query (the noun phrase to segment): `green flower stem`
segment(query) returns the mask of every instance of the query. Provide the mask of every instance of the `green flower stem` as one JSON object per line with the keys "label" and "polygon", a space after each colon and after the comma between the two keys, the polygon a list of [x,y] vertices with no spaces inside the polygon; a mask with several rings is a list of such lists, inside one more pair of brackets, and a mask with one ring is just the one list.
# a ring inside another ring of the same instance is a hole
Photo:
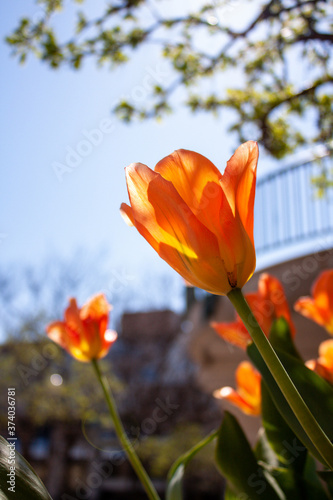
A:
{"label": "green flower stem", "polygon": [[150,500],[161,500],[156,490],[136,453],[132,444],[128,438],[119,416],[112,393],[106,378],[102,374],[97,360],[93,358],[92,363],[99,382],[102,388],[109,411],[110,415],[112,419],[117,436],[131,464],[142,484]]}
{"label": "green flower stem", "polygon": [[237,288],[230,291],[227,296],[232,303],[250,334],[252,339],[292,410],[314,445],[330,469],[333,470],[333,446],[329,439],[318,423],[301,396],[279,359],[267,338],[260,327],[243,295],[241,289]]}

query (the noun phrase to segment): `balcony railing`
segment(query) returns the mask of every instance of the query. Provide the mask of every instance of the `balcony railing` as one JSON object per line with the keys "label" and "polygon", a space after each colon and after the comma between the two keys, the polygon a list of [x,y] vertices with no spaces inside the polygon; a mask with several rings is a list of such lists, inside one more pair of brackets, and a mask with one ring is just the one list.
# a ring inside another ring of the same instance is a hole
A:
{"label": "balcony railing", "polygon": [[263,268],[267,265],[273,265],[286,260],[322,249],[333,248],[333,188],[328,188],[322,197],[318,197],[318,192],[312,180],[325,170],[329,173],[333,169],[333,153],[328,151],[321,157],[280,169],[258,180],[257,187],[255,210],[255,238],[258,263],[258,268]]}

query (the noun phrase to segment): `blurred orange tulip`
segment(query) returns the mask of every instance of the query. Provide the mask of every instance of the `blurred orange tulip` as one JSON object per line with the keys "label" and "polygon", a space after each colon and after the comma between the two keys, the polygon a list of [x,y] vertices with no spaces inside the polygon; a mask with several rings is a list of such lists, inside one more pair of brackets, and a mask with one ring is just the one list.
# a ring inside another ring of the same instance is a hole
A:
{"label": "blurred orange tulip", "polygon": [[72,356],[80,361],[86,362],[103,357],[107,354],[110,348],[117,338],[117,333],[111,330],[107,330],[109,312],[112,308],[103,294],[98,294],[89,299],[83,307],[79,309],[74,298],[70,299],[68,308],[65,310],[64,321],[57,321],[48,325],[46,329],[48,336],[54,341],[69,352]]}
{"label": "blurred orange tulip", "polygon": [[258,149],[256,142],[249,141],[239,147],[228,162],[223,175],[208,159],[197,153],[185,150],[178,150],[160,161],[156,166],[154,171],[139,163],[132,164],[125,169],[128,192],[131,206],[121,204],[121,213],[128,223],[135,226],[140,233],[165,261],[181,275],[190,284],[215,294],[224,295],[236,287],[241,288],[253,274],[256,260],[253,237],[253,217]]}
{"label": "blurred orange tulip", "polygon": [[236,382],[237,388],[236,392],[232,387],[224,387],[213,392],[214,398],[221,399],[226,399],[244,412],[249,415],[258,416],[261,412],[261,376],[257,370],[247,361],[243,361],[239,365],[236,371]]}
{"label": "blurred orange tulip", "polygon": [[333,384],[333,340],[329,339],[321,343],[319,347],[319,358],[316,360],[310,360],[306,362],[306,366],[313,370],[317,373],[322,377],[332,384]]}
{"label": "blurred orange tulip", "polygon": [[[268,336],[274,320],[283,317],[289,324],[292,337],[295,333],[295,328],[291,318],[289,307],[286,299],[282,285],[278,279],[266,273],[260,275],[258,286],[258,292],[248,293],[245,297],[253,313],[264,333]],[[237,314],[235,322],[211,322],[211,325],[223,339],[245,350],[247,346],[252,341],[251,337],[239,316]]]}
{"label": "blurred orange tulip", "polygon": [[294,306],[295,310],[306,317],[316,322],[325,328],[329,333],[333,335],[333,269],[321,273],[313,285],[312,290],[312,294],[313,298],[309,297],[302,297],[298,299]]}

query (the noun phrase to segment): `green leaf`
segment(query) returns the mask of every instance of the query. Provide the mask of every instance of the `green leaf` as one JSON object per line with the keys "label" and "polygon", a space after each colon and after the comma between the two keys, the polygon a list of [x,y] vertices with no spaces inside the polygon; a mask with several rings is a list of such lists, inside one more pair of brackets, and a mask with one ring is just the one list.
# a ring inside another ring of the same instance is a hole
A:
{"label": "green leaf", "polygon": [[307,451],[303,444],[298,439],[295,434],[288,425],[277,409],[271,397],[264,380],[262,380],[261,386],[262,408],[262,421],[269,444],[276,454],[280,462],[285,465],[297,470],[301,475],[304,467]]}
{"label": "green leaf", "polygon": [[304,497],[298,486],[296,478],[293,470],[288,468],[281,467],[277,467],[273,468],[267,467],[266,473],[271,479],[271,481],[276,481],[281,489],[286,499],[299,500],[304,500]]}
{"label": "green leaf", "polygon": [[[267,441],[275,452],[274,456],[278,457],[283,467],[279,467],[269,455],[267,461],[267,453],[261,453],[260,459],[269,465],[270,474],[278,483],[281,488],[288,498],[304,500],[309,499],[328,500],[328,497],[319,480],[316,470],[316,464],[312,456],[308,454],[306,449],[288,426],[276,408],[270,396],[264,381],[262,381],[262,420],[265,431],[264,436],[267,436]],[[262,443],[258,450],[261,450],[264,445]]]}
{"label": "green leaf", "polygon": [[[295,449],[290,448],[289,459],[289,463],[279,466],[276,455],[271,451],[275,457],[275,461],[271,459],[271,454],[268,453],[268,461],[266,447],[269,443],[265,441],[265,432],[261,432],[258,444],[256,446],[256,455],[258,459],[258,452],[265,450],[259,459],[261,464],[265,470],[266,477],[270,478],[272,482],[277,483],[277,487],[285,495],[286,499],[299,500],[331,500],[319,479],[316,469],[316,463],[312,456],[308,454],[302,456],[302,450],[301,455],[302,467],[296,468],[294,464],[299,459],[294,457]],[[230,500],[234,498],[230,496]]]}
{"label": "green leaf", "polygon": [[[276,349],[277,354],[292,380],[297,388],[311,411],[323,429],[332,440],[333,434],[333,428],[331,425],[333,418],[333,388],[323,379],[314,372],[308,369],[302,362],[280,350]],[[290,407],[262,358],[255,345],[253,343],[248,346],[247,351],[250,358],[260,372],[264,379],[271,397],[283,418],[298,438],[311,453],[319,460],[323,463],[323,459],[303,429]]]}
{"label": "green leaf", "polygon": [[166,500],[182,500],[183,496],[182,495],[182,482],[185,470],[185,467],[183,463],[177,467],[169,481],[167,489]]}
{"label": "green leaf", "polygon": [[266,467],[266,473],[270,476],[272,480],[276,481],[285,495],[286,499],[299,500],[330,500],[330,498],[324,489],[319,479],[315,469],[315,462],[313,458],[308,455],[306,460],[306,464],[304,469],[304,473],[302,476],[298,474],[293,469],[284,467]]}
{"label": "green leaf", "polygon": [[270,395],[276,407],[288,425],[308,449],[321,461],[321,457],[318,453],[292,411],[290,407],[266,365],[262,357],[254,343],[252,343],[247,347],[247,352],[251,360],[260,372],[267,386]]}
{"label": "green leaf", "polygon": [[323,481],[327,484],[331,497],[333,498],[333,472],[331,471],[325,470],[327,471],[322,471],[318,472],[318,474]]}
{"label": "green leaf", "polygon": [[[322,483],[318,477],[323,473],[316,470],[316,463],[313,457],[308,454],[306,461],[303,475],[304,481],[304,497],[306,500],[310,500],[314,499],[319,500],[325,500],[333,498],[326,493]],[[331,475],[332,483],[332,487],[333,487],[333,473],[329,472],[332,476]],[[333,489],[332,489],[331,494],[333,494]]]}
{"label": "green leaf", "polygon": [[[29,464],[19,453],[15,451],[15,458],[13,454],[15,450],[11,451],[10,443],[0,436],[0,491],[2,500],[52,500],[41,480]],[[13,486],[7,482],[9,479],[9,474],[14,470],[10,468],[15,466],[15,478]],[[9,487],[13,487],[14,491],[9,490]]]}
{"label": "green leaf", "polygon": [[238,494],[246,494],[252,500],[271,500],[284,499],[285,497],[277,493],[275,489],[267,480],[265,476],[263,467],[259,464],[249,444],[243,431],[237,421],[235,417],[226,411],[218,434],[218,439],[216,451],[216,461],[224,477],[229,481]]}
{"label": "green leaf", "polygon": [[272,345],[275,350],[278,349],[285,352],[301,361],[303,361],[295,346],[291,335],[289,323],[282,317],[274,321],[271,329],[269,338]]}
{"label": "green leaf", "polygon": [[227,484],[224,495],[224,500],[239,500],[239,495],[235,492],[234,491],[229,484]]}
{"label": "green leaf", "polygon": [[333,418],[333,387],[325,380],[316,373],[308,368],[301,362],[281,351],[276,350],[277,354],[306,403],[328,437],[333,441],[333,428],[332,424]]}
{"label": "green leaf", "polygon": [[182,500],[182,482],[185,471],[187,465],[190,461],[201,449],[207,445],[217,437],[219,431],[214,431],[207,436],[188,451],[177,459],[172,466],[168,474],[168,482],[166,496],[166,500]]}
{"label": "green leaf", "polygon": [[258,438],[254,451],[257,461],[263,462],[273,467],[278,467],[279,463],[278,459],[271,446],[269,442],[264,428],[263,427],[259,429]]}

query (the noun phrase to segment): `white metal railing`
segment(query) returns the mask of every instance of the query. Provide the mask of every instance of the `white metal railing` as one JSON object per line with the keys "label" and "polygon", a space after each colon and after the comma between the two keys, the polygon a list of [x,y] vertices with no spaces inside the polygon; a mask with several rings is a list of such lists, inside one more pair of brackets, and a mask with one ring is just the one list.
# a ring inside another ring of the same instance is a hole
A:
{"label": "white metal railing", "polygon": [[332,171],[333,165],[333,156],[332,151],[326,150],[326,154],[314,159],[282,168],[258,180],[255,207],[255,225],[254,230],[257,256],[259,269],[312,252],[333,247],[333,188],[326,189],[323,196],[318,197],[318,192],[312,180],[325,171]]}

